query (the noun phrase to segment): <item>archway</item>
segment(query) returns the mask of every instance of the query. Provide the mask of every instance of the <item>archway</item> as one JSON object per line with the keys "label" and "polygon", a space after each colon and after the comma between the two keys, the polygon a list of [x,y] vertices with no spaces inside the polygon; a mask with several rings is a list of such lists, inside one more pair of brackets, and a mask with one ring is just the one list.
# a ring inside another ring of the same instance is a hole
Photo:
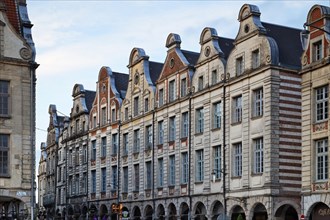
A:
{"label": "archway", "polygon": [[165,209],[163,205],[161,204],[159,204],[156,210],[157,210],[156,213],[156,217],[160,220],[164,220],[165,218]]}
{"label": "archway", "polygon": [[96,217],[97,217],[98,210],[94,204],[92,204],[89,209],[89,214],[90,212],[89,216],[92,220],[93,218]]}
{"label": "archway", "polygon": [[290,220],[297,220],[299,219],[298,214],[294,207],[288,204],[285,204],[278,208],[276,212],[275,213],[275,217],[279,218],[277,219]]}
{"label": "archway", "polygon": [[82,217],[85,219],[87,216],[88,210],[87,206],[83,206],[82,211]]}
{"label": "archway", "polygon": [[212,214],[212,220],[221,220],[225,219],[223,217],[223,213],[224,211],[223,206],[220,201],[216,201],[213,206],[213,208],[211,212]]}
{"label": "archway", "polygon": [[177,213],[175,205],[172,203],[170,203],[168,207],[168,216],[169,220],[176,220],[177,218]]}
{"label": "archway", "polygon": [[144,219],[147,220],[152,220],[153,218],[153,210],[151,206],[149,205],[148,204],[145,208],[144,213]]}
{"label": "archway", "polygon": [[141,212],[139,207],[135,206],[133,209],[133,210],[132,214],[133,212],[132,219],[137,220],[141,220]]}
{"label": "archway", "polygon": [[108,209],[106,205],[102,204],[100,207],[100,214],[101,220],[105,220],[108,219]]}
{"label": "archway", "polygon": [[326,220],[330,219],[330,207],[324,203],[322,202],[318,202],[320,203],[316,203],[312,208],[310,212],[309,219],[310,220]]}
{"label": "archway", "polygon": [[183,202],[182,204],[181,202],[180,211],[181,220],[188,220],[189,216],[189,207],[187,203]]}
{"label": "archway", "polygon": [[198,220],[205,220],[207,219],[206,214],[207,214],[205,206],[202,202],[198,202],[196,206],[195,215],[195,219]]}
{"label": "archway", "polygon": [[238,205],[234,207],[232,212],[231,219],[232,220],[246,220],[246,216],[244,211],[242,207]]}
{"label": "archway", "polygon": [[267,220],[268,218],[267,210],[266,209],[264,205],[260,203],[258,203],[255,207],[253,211],[253,216],[252,220]]}

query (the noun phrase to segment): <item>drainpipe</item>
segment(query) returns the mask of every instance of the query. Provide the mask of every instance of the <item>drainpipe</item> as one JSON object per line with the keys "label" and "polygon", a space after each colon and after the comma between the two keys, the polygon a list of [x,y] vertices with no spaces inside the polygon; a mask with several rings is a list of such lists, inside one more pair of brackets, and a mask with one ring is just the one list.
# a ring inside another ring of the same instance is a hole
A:
{"label": "drainpipe", "polygon": [[[120,168],[121,170],[120,163],[120,138],[121,122],[119,118],[118,126],[119,124],[118,129],[118,144],[117,153],[118,157],[117,162],[117,203],[119,206],[120,202]],[[117,219],[119,220],[120,218],[121,213],[117,213]]]}
{"label": "drainpipe", "polygon": [[192,167],[191,160],[192,162],[191,157],[191,98],[192,92],[190,88],[189,95],[189,114],[188,112],[189,118],[189,135],[188,140],[189,138],[188,149],[189,160],[188,175],[188,188],[189,206],[189,214],[188,219],[192,219],[192,206],[191,189],[191,165]]}
{"label": "drainpipe", "polygon": [[153,109],[152,116],[152,147],[152,193],[153,209],[153,219],[156,219],[156,215],[155,210],[156,209],[155,204],[156,206],[155,201],[154,184],[154,163],[155,157],[154,159],[155,153],[154,154],[155,148],[155,109]]}
{"label": "drainpipe", "polygon": [[223,190],[224,208],[224,220],[228,219],[227,218],[227,208],[226,191],[226,160],[225,162],[226,154],[226,99],[226,87],[225,85],[226,81],[225,77],[227,76],[224,76],[223,87],[223,173],[222,171],[223,177]]}

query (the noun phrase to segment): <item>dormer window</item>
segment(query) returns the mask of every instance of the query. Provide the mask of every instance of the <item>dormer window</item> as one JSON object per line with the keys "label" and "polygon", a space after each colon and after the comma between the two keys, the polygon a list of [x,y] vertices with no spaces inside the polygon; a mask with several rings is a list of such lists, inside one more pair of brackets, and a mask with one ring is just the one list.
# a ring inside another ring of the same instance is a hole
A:
{"label": "dormer window", "polygon": [[138,116],[139,112],[138,114],[139,108],[139,97],[135,97],[134,100],[134,116]]}
{"label": "dormer window", "polygon": [[236,76],[240,76],[243,72],[244,71],[243,62],[243,57],[240,57],[236,59]]}
{"label": "dormer window", "polygon": [[215,85],[217,83],[218,79],[218,77],[217,70],[213,70],[212,73],[211,77],[212,81],[212,85]]}
{"label": "dormer window", "polygon": [[126,107],[124,111],[124,114],[125,120],[128,120],[128,107]]}
{"label": "dormer window", "polygon": [[203,78],[203,76],[200,76],[198,79],[198,91],[202,90],[203,88],[204,83]]}
{"label": "dormer window", "polygon": [[260,62],[259,49],[255,50],[252,52],[252,68],[255,69],[259,67],[260,66]]}
{"label": "dormer window", "polygon": [[159,103],[159,106],[162,106],[164,103],[164,90],[162,89],[159,90],[159,95],[158,99]]}
{"label": "dormer window", "polygon": [[320,40],[314,43],[313,42],[312,51],[313,60],[314,62],[319,60],[323,58],[322,55],[322,40]]}
{"label": "dormer window", "polygon": [[111,112],[111,121],[114,122],[116,121],[116,113],[115,109],[112,109]]}
{"label": "dormer window", "polygon": [[144,107],[144,111],[147,112],[149,111],[149,99],[147,98],[145,98]]}

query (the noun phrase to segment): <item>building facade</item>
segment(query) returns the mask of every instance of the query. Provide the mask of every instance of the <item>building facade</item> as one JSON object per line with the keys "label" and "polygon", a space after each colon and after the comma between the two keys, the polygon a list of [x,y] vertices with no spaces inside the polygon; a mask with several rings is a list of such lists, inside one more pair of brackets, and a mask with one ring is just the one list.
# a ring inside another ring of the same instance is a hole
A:
{"label": "building facade", "polygon": [[17,218],[21,218],[34,215],[35,205],[35,151],[35,86],[36,78],[35,71],[38,66],[35,61],[35,50],[31,32],[32,25],[28,17],[26,2],[25,0],[5,0],[0,2],[0,110],[0,218],[12,219]]}
{"label": "building facade", "polygon": [[[326,6],[316,5],[310,9],[307,18],[306,23],[309,33],[307,39],[306,37],[304,52],[302,56],[302,69],[301,73],[302,79],[302,170],[302,213],[306,219],[318,219],[323,220],[330,218],[329,163],[329,147],[328,143],[329,135],[329,91],[330,55],[330,8]],[[319,29],[329,31],[327,33]]]}

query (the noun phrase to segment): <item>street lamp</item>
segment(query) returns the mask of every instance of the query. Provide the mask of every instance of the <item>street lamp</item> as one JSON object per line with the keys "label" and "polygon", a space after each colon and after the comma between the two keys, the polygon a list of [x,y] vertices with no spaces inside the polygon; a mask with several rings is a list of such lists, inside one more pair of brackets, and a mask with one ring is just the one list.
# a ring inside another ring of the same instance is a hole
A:
{"label": "street lamp", "polygon": [[226,220],[227,209],[227,205],[226,200],[227,200],[226,196],[225,179],[226,174],[224,170],[222,169],[213,169],[211,175],[212,175],[212,179],[213,183],[215,182],[217,175],[215,175],[219,172],[222,173],[223,176],[222,181],[223,179],[223,204],[224,210],[223,215],[223,219]]}
{"label": "street lamp", "polygon": [[328,25],[325,26],[325,29],[323,29],[319,27],[315,26],[312,24],[304,23],[303,28],[304,26],[304,31],[303,29],[300,33],[300,39],[302,44],[303,50],[306,50],[308,46],[308,42],[310,31],[305,28],[307,27],[311,27],[324,32],[326,33],[325,36],[328,41],[330,40],[330,26]]}

